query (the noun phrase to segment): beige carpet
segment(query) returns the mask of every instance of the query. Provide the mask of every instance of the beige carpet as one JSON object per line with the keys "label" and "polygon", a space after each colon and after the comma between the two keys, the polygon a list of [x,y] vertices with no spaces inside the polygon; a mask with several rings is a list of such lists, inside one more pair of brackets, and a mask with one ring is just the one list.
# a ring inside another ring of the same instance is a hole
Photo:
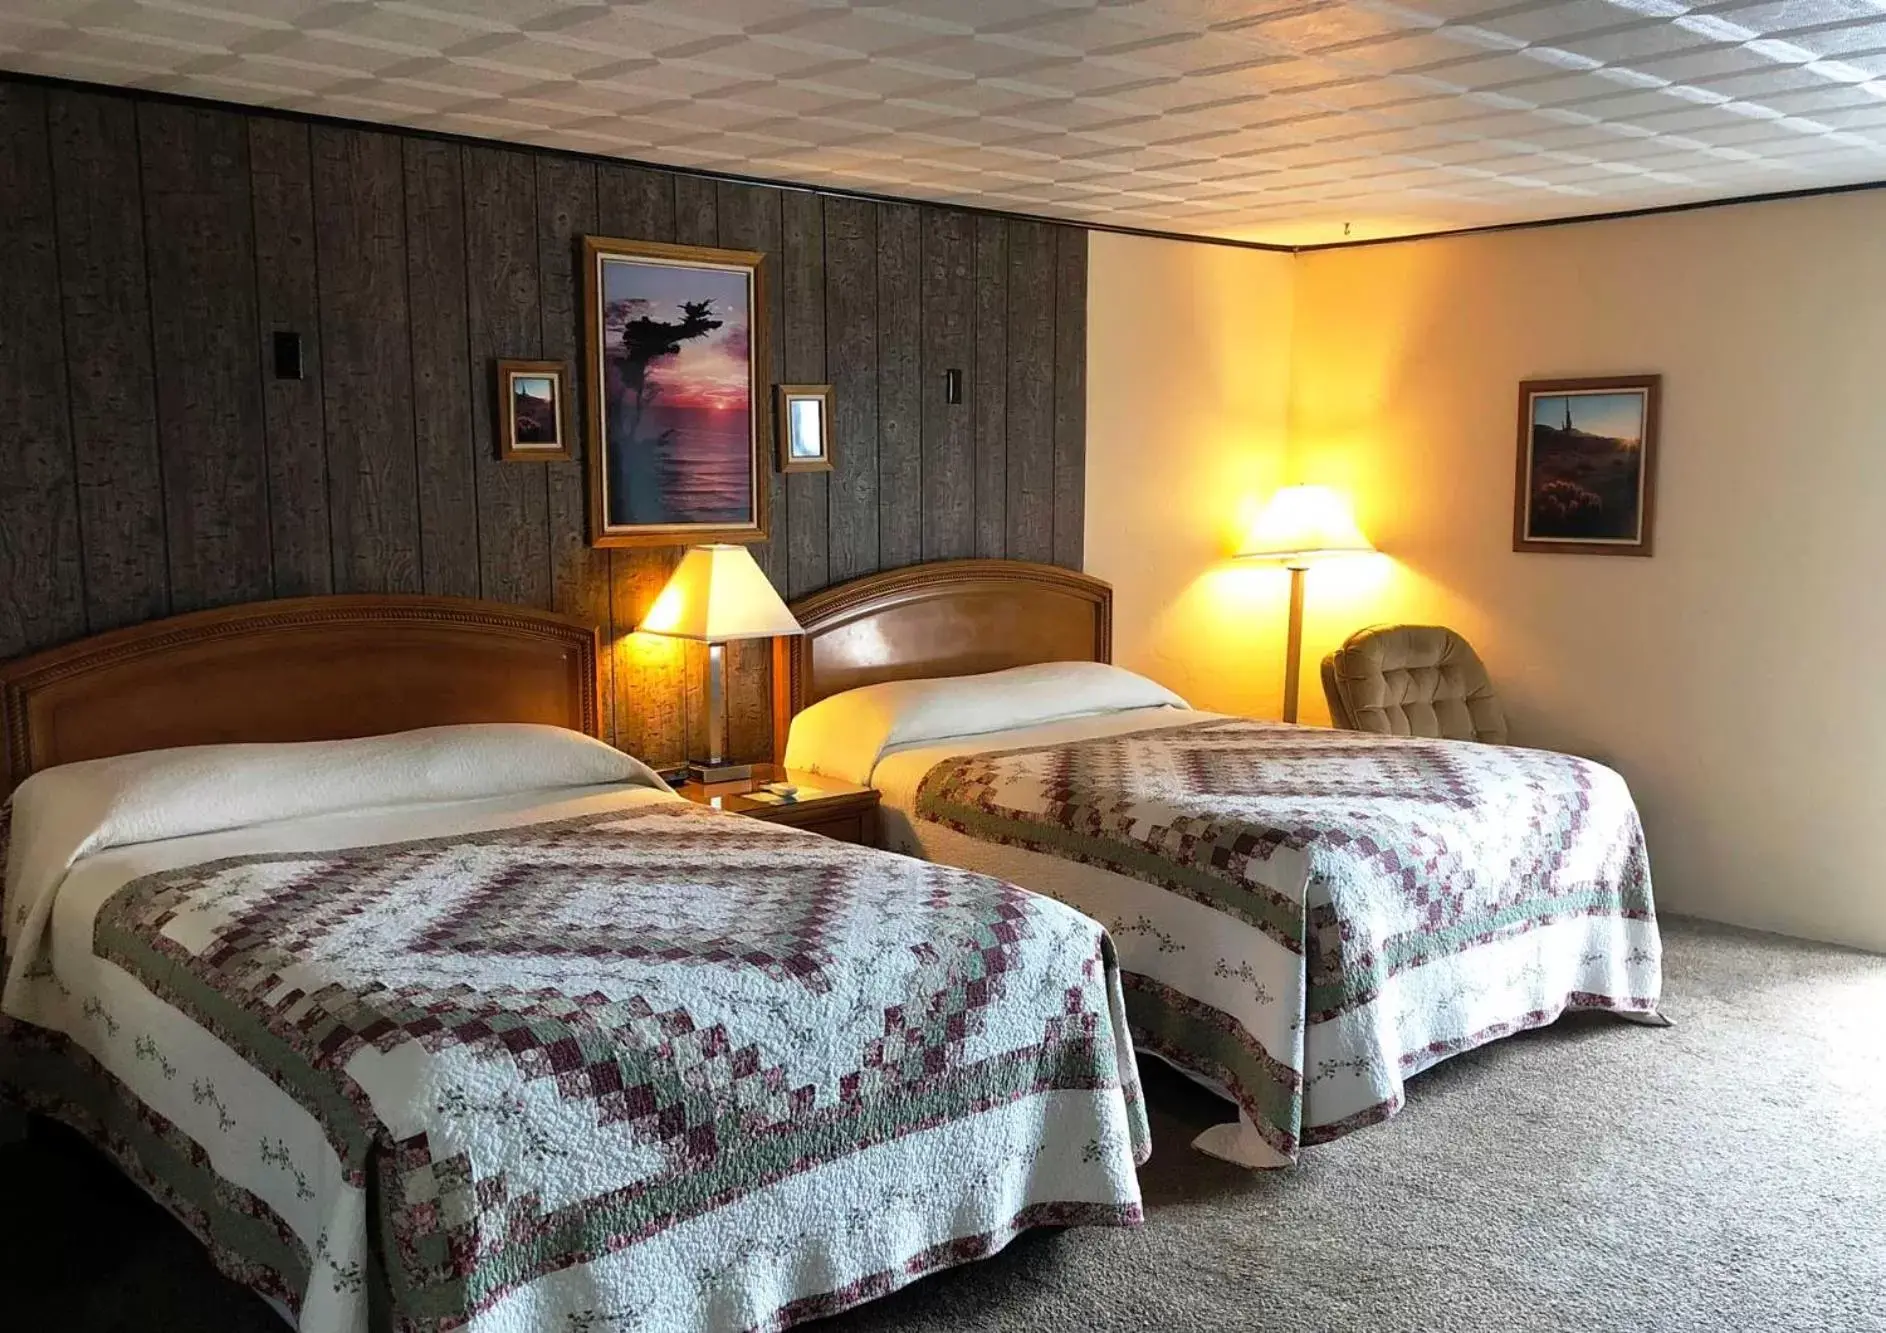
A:
{"label": "beige carpet", "polygon": [[[1143,1173],[1150,1218],[1141,1230],[1028,1234],[991,1260],[935,1276],[823,1326],[834,1333],[1111,1330],[1886,1330],[1886,959],[1685,922],[1667,921],[1667,1010],[1679,1026],[1662,1032],[1588,1015],[1457,1058],[1414,1081],[1408,1108],[1392,1122],[1309,1152],[1294,1172],[1258,1177],[1196,1155],[1186,1145],[1223,1108],[1163,1070],[1148,1070],[1156,1152]],[[280,1333],[264,1308],[217,1278],[179,1229],[109,1171],[68,1145],[36,1143],[0,1149],[0,1328]]]}
{"label": "beige carpet", "polygon": [[1149,1222],[1137,1232],[1025,1236],[991,1261],[940,1275],[828,1324],[834,1333],[987,1329],[1055,1333],[1083,1330],[1839,1330],[1886,1329],[1886,959],[1683,921],[1666,921],[1666,1009],[1678,1026],[1656,1031],[1589,1014],[1458,1057],[1413,1080],[1408,1106],[1394,1120],[1308,1152],[1294,1172],[1255,1176],[1188,1151],[1192,1134],[1223,1116],[1220,1104],[1162,1070],[1148,1070],[1155,1154],[1143,1172]]}

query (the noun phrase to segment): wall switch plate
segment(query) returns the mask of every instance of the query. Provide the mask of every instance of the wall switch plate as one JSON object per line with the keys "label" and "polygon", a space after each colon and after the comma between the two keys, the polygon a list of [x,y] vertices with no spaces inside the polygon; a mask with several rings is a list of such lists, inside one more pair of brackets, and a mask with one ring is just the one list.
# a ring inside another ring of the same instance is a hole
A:
{"label": "wall switch plate", "polygon": [[297,331],[278,331],[273,334],[273,352],[274,372],[276,379],[299,380],[304,379],[302,337]]}

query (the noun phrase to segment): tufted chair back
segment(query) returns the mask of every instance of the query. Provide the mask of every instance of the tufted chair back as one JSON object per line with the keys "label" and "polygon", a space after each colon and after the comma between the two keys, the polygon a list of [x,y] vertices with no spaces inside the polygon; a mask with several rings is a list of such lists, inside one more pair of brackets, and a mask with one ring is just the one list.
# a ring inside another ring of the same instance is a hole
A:
{"label": "tufted chair back", "polygon": [[1358,631],[1322,661],[1322,678],[1333,721],[1338,727],[1382,734],[1445,738],[1504,744],[1508,734],[1505,718],[1484,665],[1467,641],[1451,630],[1441,626],[1397,625],[1373,627]]}

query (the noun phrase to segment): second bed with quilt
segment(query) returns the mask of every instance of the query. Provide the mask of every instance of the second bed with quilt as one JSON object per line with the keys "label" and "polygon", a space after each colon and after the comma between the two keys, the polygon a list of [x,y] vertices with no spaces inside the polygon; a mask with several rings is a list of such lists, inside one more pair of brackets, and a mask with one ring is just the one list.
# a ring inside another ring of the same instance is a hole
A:
{"label": "second bed with quilt", "polygon": [[[1131,1030],[1138,1045],[1236,1102],[1239,1117],[1199,1138],[1199,1149],[1256,1168],[1289,1165],[1303,1148],[1389,1117],[1403,1104],[1406,1080],[1439,1060],[1581,1008],[1660,1025],[1661,954],[1642,827],[1624,779],[1599,763],[1548,751],[1390,737],[1193,712],[1170,690],[1099,661],[1046,662],[989,673],[899,679],[896,660],[855,670],[841,650],[858,642],[882,658],[894,635],[866,622],[881,599],[861,585],[836,605],[800,611],[812,637],[806,659],[817,665],[828,614],[843,678],[893,677],[828,692],[792,717],[787,765],[877,787],[885,846],[1005,879],[1066,902],[1106,924],[1120,954]],[[966,562],[959,576],[899,594],[890,616],[927,590],[961,622],[991,562]],[[1081,577],[1045,570],[1058,588]],[[994,569],[1006,583],[1035,576]]]}

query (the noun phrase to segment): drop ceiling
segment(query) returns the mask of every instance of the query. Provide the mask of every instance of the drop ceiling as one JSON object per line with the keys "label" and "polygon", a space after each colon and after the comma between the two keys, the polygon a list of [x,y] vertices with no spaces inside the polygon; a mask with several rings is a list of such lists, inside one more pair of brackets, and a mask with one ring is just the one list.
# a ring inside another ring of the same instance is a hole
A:
{"label": "drop ceiling", "polygon": [[1886,0],[1786,0],[1688,5],[1667,0],[1421,0],[1297,3],[1208,0],[666,0],[591,4],[526,0],[0,0],[0,68],[822,186],[947,201],[1124,227],[1299,246],[1886,180]]}

